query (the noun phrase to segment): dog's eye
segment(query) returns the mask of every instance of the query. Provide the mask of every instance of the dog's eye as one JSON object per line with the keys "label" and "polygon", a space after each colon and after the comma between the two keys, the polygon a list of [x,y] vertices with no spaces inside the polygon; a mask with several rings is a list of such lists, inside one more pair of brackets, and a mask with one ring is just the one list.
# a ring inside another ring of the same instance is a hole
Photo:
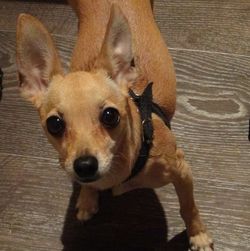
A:
{"label": "dog's eye", "polygon": [[53,115],[54,116],[49,117],[46,122],[48,132],[53,136],[56,137],[61,137],[63,134],[65,130],[65,123],[63,119],[57,116]]}
{"label": "dog's eye", "polygon": [[105,127],[112,128],[116,127],[119,124],[120,120],[120,115],[117,109],[113,108],[109,107],[111,108],[107,108],[102,112],[100,120]]}

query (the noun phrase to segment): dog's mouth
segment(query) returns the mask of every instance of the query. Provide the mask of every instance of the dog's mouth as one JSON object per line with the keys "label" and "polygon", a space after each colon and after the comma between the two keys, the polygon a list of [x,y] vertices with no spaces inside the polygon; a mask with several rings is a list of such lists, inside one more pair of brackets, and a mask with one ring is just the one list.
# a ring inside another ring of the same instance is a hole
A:
{"label": "dog's mouth", "polygon": [[89,177],[80,177],[75,174],[74,180],[75,179],[78,183],[83,184],[84,182],[84,184],[88,183],[92,183],[100,179],[101,177],[101,175],[97,173],[96,175]]}

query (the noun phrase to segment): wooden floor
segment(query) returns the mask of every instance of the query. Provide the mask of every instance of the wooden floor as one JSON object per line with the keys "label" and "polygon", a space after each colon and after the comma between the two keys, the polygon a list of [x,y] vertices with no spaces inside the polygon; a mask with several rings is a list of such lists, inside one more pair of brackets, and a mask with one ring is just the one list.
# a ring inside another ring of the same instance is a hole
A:
{"label": "wooden floor", "polygon": [[[3,99],[0,105],[0,251],[55,251],[59,250],[70,251],[114,250],[121,251],[174,250],[187,251],[186,237],[183,223],[179,216],[177,198],[171,186],[161,188],[155,191],[141,189],[113,199],[108,191],[102,194],[100,213],[92,220],[85,225],[76,221],[74,206],[76,197],[79,190],[77,186],[73,187],[63,171],[59,167],[56,153],[47,142],[39,124],[38,116],[34,109],[18,95],[15,61],[15,24],[17,15],[22,12],[30,13],[41,19],[52,33],[64,60],[64,66],[68,66],[77,31],[77,20],[69,6],[58,1],[20,1],[0,0],[0,66],[4,72],[4,86]],[[185,149],[187,158],[192,165],[195,182],[195,193],[202,215],[214,239],[216,251],[250,251],[250,143],[248,139],[248,122],[250,110],[250,0],[157,0],[155,4],[155,13],[157,21],[170,49],[176,67],[178,99],[177,110],[173,123],[173,129],[177,137],[178,144]]]}

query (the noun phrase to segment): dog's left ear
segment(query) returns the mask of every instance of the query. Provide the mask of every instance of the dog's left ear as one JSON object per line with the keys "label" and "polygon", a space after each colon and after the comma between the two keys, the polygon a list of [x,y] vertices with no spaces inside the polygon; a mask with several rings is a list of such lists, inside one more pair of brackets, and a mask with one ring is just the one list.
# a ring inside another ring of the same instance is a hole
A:
{"label": "dog's left ear", "polygon": [[111,8],[111,13],[106,32],[100,55],[97,61],[98,66],[106,69],[111,78],[118,82],[121,80],[125,79],[130,82],[136,80],[137,74],[135,68],[131,66],[133,60],[132,43],[132,37],[130,28],[128,22],[126,18],[120,9],[116,4],[113,4]]}
{"label": "dog's left ear", "polygon": [[21,14],[18,19],[17,28],[17,69],[19,73],[20,89],[23,96],[34,104],[36,108],[40,107],[42,99],[47,90],[51,80],[56,75],[62,75],[63,73],[58,54],[53,43],[52,38],[46,28],[34,17],[27,14]]}

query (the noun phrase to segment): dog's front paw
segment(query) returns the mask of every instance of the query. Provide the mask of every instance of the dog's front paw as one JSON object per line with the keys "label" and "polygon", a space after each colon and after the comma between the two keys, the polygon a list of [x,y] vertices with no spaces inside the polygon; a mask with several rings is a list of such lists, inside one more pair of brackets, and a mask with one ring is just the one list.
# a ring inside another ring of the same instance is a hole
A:
{"label": "dog's front paw", "polygon": [[210,238],[206,232],[200,232],[199,234],[190,237],[190,250],[193,251],[212,251],[214,250],[213,246],[213,242],[211,238]]}
{"label": "dog's front paw", "polygon": [[86,221],[92,218],[98,211],[98,200],[94,195],[93,197],[87,196],[79,196],[76,206],[76,208],[78,211],[76,216],[78,220],[82,221]]}
{"label": "dog's front paw", "polygon": [[79,221],[85,221],[89,220],[98,212],[98,208],[95,207],[91,208],[83,208],[79,207],[78,209],[77,207],[78,211],[76,216]]}

